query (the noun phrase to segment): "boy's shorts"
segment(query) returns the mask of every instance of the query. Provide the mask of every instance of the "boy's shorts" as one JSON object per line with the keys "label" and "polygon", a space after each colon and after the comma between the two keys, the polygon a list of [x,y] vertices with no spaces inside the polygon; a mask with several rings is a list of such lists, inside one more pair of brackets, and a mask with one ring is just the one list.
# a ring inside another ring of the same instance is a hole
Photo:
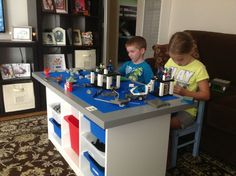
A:
{"label": "boy's shorts", "polygon": [[178,111],[180,112],[173,113],[172,116],[173,118],[173,116],[179,119],[181,123],[181,127],[182,129],[187,127],[193,124],[195,120],[195,117],[188,113],[189,112],[183,111]]}

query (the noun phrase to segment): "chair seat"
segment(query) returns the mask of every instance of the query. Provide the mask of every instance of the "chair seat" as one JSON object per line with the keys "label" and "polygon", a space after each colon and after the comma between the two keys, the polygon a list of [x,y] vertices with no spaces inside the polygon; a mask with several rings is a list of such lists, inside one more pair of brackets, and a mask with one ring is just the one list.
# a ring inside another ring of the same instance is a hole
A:
{"label": "chair seat", "polygon": [[[192,155],[194,156],[198,156],[199,151],[199,147],[201,134],[202,125],[204,113],[205,102],[203,101],[199,101],[198,106],[197,117],[194,123],[191,125],[183,129],[178,129],[172,130],[171,135],[171,165],[170,167],[172,168],[176,166],[177,154],[178,149],[186,146],[190,144],[194,144],[193,146],[193,150]],[[179,143],[179,138],[187,135],[192,133],[194,133],[194,139],[192,140],[185,141],[184,143],[180,144]]]}
{"label": "chair seat", "polygon": [[196,127],[197,129],[199,125],[196,123],[192,124],[192,125],[187,127],[183,129],[173,130],[173,134],[174,132],[176,136],[177,134],[179,137],[184,136],[188,134],[193,133],[196,131]]}

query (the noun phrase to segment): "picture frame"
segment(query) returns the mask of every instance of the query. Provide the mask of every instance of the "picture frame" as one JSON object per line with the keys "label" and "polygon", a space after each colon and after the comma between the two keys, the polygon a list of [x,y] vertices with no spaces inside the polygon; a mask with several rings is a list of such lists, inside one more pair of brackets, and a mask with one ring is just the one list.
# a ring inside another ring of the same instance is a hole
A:
{"label": "picture frame", "polygon": [[45,54],[44,57],[44,69],[47,68],[51,69],[50,70],[50,72],[62,71],[66,70],[65,55],[63,54]]}
{"label": "picture frame", "polygon": [[83,14],[84,16],[88,16],[89,14],[90,3],[89,2],[91,1],[83,0],[73,0],[73,13],[76,14]]}
{"label": "picture frame", "polygon": [[94,49],[90,49],[88,50],[75,50],[75,67],[77,68],[89,70],[92,70],[96,68],[96,50]]}
{"label": "picture frame", "polygon": [[42,11],[45,12],[55,12],[55,4],[54,0],[41,0],[42,2]]}
{"label": "picture frame", "polygon": [[83,32],[81,33],[82,39],[82,45],[85,46],[93,46],[93,35],[91,31],[87,31],[89,32]]}
{"label": "picture frame", "polygon": [[25,78],[29,78],[31,75],[31,67],[30,63],[12,63],[10,64],[3,64],[0,66],[2,78],[4,80],[12,79]]}
{"label": "picture frame", "polygon": [[56,43],[55,39],[54,34],[53,32],[43,32],[42,36],[43,35],[42,39],[43,37],[43,44],[50,45],[55,45]]}
{"label": "picture frame", "polygon": [[81,33],[79,29],[74,29],[73,32],[73,44],[78,46],[82,46],[82,42]]}
{"label": "picture frame", "polygon": [[56,13],[66,13],[67,15],[68,11],[68,0],[54,0]]}
{"label": "picture frame", "polygon": [[11,36],[13,41],[32,41],[32,27],[30,26],[14,26],[16,27],[12,27],[12,29]]}
{"label": "picture frame", "polygon": [[10,65],[12,65],[12,67],[15,78],[27,78],[31,76],[31,67],[30,63],[15,63]]}
{"label": "picture frame", "polygon": [[14,79],[15,77],[12,67],[12,65],[10,64],[2,64],[1,66],[0,64],[1,76],[2,76],[2,80]]}
{"label": "picture frame", "polygon": [[66,45],[66,32],[63,28],[59,27],[57,27],[53,29],[52,32],[53,32],[56,44],[57,45]]}

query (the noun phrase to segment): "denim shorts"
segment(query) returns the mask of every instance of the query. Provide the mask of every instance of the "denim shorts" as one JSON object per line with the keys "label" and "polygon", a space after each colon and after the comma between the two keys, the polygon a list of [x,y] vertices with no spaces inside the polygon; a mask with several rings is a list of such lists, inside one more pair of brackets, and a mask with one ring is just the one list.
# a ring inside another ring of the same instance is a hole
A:
{"label": "denim shorts", "polygon": [[195,120],[195,117],[188,113],[189,112],[184,111],[180,111],[175,113],[174,114],[173,112],[172,117],[175,117],[180,120],[181,126],[182,129],[187,127],[193,124]]}

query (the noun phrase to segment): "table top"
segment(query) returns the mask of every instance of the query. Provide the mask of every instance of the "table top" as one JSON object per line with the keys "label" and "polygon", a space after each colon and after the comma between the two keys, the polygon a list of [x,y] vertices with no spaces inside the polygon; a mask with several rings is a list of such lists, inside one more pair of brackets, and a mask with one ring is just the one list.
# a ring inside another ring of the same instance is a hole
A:
{"label": "table top", "polygon": [[[115,104],[95,100],[93,94],[99,89],[95,87],[85,87],[81,85],[90,81],[88,80],[86,81],[87,78],[78,78],[73,88],[73,92],[65,91],[64,89],[65,79],[70,76],[64,72],[50,73],[50,77],[46,78],[43,72],[34,72],[32,75],[35,79],[51,90],[76,109],[85,115],[101,127],[105,129],[137,121],[172,113],[191,107],[195,106],[195,104],[187,102],[181,97],[176,95],[172,96],[161,97],[156,97],[150,94],[144,101],[136,101],[128,103],[127,106],[121,107]],[[147,101],[157,99],[161,99],[162,101],[166,101],[169,105],[164,107],[156,108],[148,104]],[[121,82],[121,88],[117,91],[122,98],[125,91],[126,93],[129,89],[127,85],[130,82]],[[55,79],[58,75],[62,76],[62,80],[59,84]],[[86,93],[89,88],[90,94]]]}

